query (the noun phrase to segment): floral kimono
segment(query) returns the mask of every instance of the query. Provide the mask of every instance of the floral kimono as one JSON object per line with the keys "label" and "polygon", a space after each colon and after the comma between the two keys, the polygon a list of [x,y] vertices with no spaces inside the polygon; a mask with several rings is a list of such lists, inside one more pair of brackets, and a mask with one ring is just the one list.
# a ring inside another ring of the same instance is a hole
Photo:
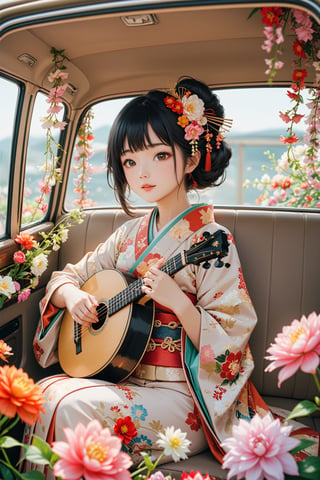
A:
{"label": "floral kimono", "polygon": [[154,262],[165,261],[186,251],[209,235],[222,229],[227,240],[223,258],[210,260],[209,264],[187,264],[175,274],[174,278],[181,288],[191,299],[201,314],[201,332],[199,352],[195,349],[175,316],[160,305],[156,305],[154,320],[150,339],[140,363],[128,378],[117,384],[94,378],[71,378],[64,374],[46,378],[40,382],[44,391],[46,412],[31,432],[47,440],[65,440],[63,426],[74,428],[78,422],[86,423],[94,418],[112,430],[116,422],[129,416],[136,426],[137,436],[130,441],[130,453],[134,454],[143,449],[153,450],[158,432],[171,425],[184,431],[191,442],[190,455],[196,454],[209,446],[216,457],[221,461],[223,452],[220,446],[221,441],[230,435],[233,424],[240,418],[250,418],[257,412],[263,415],[268,409],[249,381],[254,365],[248,342],[256,322],[256,315],[247,291],[234,241],[230,233],[214,221],[213,207],[204,204],[190,207],[157,233],[155,225],[156,209],[144,217],[130,220],[120,227],[103,243],[74,265],[68,264],[63,271],[53,273],[45,296],[41,302],[41,318],[34,341],[34,351],[39,364],[46,367],[58,361],[57,345],[62,315],[49,300],[57,287],[69,282],[81,288],[87,280],[101,270],[112,268],[125,272],[131,272],[137,277],[142,277]]}

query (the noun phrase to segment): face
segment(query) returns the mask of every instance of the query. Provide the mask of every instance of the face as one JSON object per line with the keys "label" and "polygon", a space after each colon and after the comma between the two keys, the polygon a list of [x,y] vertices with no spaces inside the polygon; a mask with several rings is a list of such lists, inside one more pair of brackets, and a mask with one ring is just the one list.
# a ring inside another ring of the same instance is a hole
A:
{"label": "face", "polygon": [[172,200],[174,203],[180,195],[186,195],[183,178],[188,169],[185,169],[182,151],[178,148],[175,149],[176,163],[176,170],[173,152],[171,147],[162,143],[151,128],[149,128],[150,145],[146,149],[135,152],[130,152],[127,142],[125,142],[123,155],[121,157],[124,173],[129,186],[132,191],[141,198],[149,203],[159,203],[166,200]]}

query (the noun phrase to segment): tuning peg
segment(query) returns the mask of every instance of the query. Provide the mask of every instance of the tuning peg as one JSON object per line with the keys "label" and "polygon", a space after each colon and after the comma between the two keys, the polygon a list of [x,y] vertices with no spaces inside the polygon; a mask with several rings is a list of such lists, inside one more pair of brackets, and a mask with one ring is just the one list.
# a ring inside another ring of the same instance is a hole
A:
{"label": "tuning peg", "polygon": [[210,237],[210,233],[208,231],[204,231],[206,232],[203,232],[203,235],[205,238],[206,239]]}
{"label": "tuning peg", "polygon": [[209,269],[211,265],[207,260],[206,262],[202,264],[203,268],[208,269]]}
{"label": "tuning peg", "polygon": [[214,264],[216,268],[220,268],[223,267],[224,264],[220,258],[218,258],[215,263],[216,264]]}

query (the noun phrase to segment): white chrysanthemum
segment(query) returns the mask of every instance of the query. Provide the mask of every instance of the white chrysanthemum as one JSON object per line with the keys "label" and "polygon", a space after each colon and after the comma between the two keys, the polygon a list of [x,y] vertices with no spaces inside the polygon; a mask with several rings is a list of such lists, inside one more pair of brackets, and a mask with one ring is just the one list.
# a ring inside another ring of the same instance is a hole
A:
{"label": "white chrysanthemum", "polygon": [[182,99],[183,108],[183,112],[191,122],[193,121],[197,121],[198,123],[202,125],[202,120],[206,122],[206,118],[204,116],[204,104],[203,100],[199,98],[196,94],[195,94],[188,96],[184,96]]}
{"label": "white chrysanthemum", "polygon": [[2,294],[9,298],[11,298],[11,294],[15,293],[16,289],[13,281],[11,277],[9,276],[1,276],[0,274],[0,294]]}
{"label": "white chrysanthemum", "polygon": [[190,451],[188,447],[192,443],[186,439],[186,433],[181,431],[181,429],[175,429],[173,426],[165,428],[165,433],[159,433],[159,439],[156,443],[164,449],[164,455],[171,455],[175,463],[181,459],[186,459],[187,457],[186,452]]}
{"label": "white chrysanthemum", "polygon": [[62,244],[63,243],[67,241],[68,237],[69,230],[68,229],[64,229],[60,231],[60,236]]}
{"label": "white chrysanthemum", "polygon": [[31,267],[31,272],[37,277],[41,275],[47,268],[48,264],[48,260],[46,255],[42,253],[41,253],[33,259]]}

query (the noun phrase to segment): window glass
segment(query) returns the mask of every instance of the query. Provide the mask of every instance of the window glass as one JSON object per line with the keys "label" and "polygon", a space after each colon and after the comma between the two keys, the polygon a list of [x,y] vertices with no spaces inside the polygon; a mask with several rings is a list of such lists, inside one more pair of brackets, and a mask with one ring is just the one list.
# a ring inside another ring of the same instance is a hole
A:
{"label": "window glass", "polygon": [[1,172],[0,179],[0,237],[5,234],[8,208],[8,191],[10,168],[11,155],[15,117],[19,91],[19,87],[14,83],[4,78],[0,77],[0,111],[6,114],[0,115],[0,168]]}
{"label": "window glass", "polygon": [[[233,125],[231,131],[226,134],[226,139],[232,149],[232,157],[228,168],[225,182],[220,186],[191,194],[191,201],[197,202],[203,201],[217,205],[259,205],[262,188],[262,183],[265,175],[274,176],[276,172],[267,152],[274,155],[277,160],[287,151],[287,146],[280,141],[280,135],[286,135],[287,126],[279,116],[280,111],[284,112],[289,108],[290,100],[287,95],[287,88],[245,88],[218,90],[215,91],[225,109],[225,117],[233,119]],[[94,139],[93,144],[93,154],[89,161],[92,165],[92,173],[90,181],[87,185],[87,194],[91,201],[87,206],[112,206],[116,205],[113,191],[107,186],[105,167],[105,154],[109,130],[117,113],[129,99],[114,100],[102,102],[92,107],[93,115],[92,126]],[[77,196],[77,179],[74,170],[69,181],[66,204],[67,209],[74,208]],[[303,125],[296,127],[296,133],[303,139]],[[133,198],[135,206],[142,206],[143,202],[139,199]],[[303,114],[305,109],[303,105],[301,111]],[[75,151],[74,158],[78,155]]]}
{"label": "window glass", "polygon": [[[47,175],[46,170],[50,169],[54,156],[58,155],[57,146],[59,141],[60,129],[51,128],[51,132],[53,139],[49,149],[47,137],[47,129],[43,128],[41,121],[48,113],[48,109],[47,96],[40,92],[38,92],[33,109],[27,153],[23,205],[22,218],[22,226],[41,220],[45,215],[50,192],[45,189],[40,190],[46,181]],[[61,111],[57,115],[60,121],[64,118],[64,106]],[[52,149],[51,153],[46,154]]]}

